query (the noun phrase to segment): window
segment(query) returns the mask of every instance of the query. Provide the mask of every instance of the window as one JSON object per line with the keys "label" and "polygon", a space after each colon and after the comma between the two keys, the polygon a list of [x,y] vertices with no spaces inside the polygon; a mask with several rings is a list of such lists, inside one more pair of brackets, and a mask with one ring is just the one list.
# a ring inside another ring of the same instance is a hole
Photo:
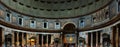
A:
{"label": "window", "polygon": [[105,13],[105,17],[106,19],[109,18],[109,12],[107,10]]}
{"label": "window", "polygon": [[44,22],[43,25],[44,28],[48,28],[48,22]]}
{"label": "window", "polygon": [[35,28],[36,26],[36,21],[32,20],[30,20],[30,26],[31,28]]}
{"label": "window", "polygon": [[22,26],[23,26],[23,18],[19,17],[18,20],[18,24]]}
{"label": "window", "polygon": [[11,14],[7,13],[6,17],[6,21],[9,22],[11,22]]}
{"label": "window", "polygon": [[85,24],[84,20],[80,20],[80,25],[79,26],[83,28],[85,25]]}
{"label": "window", "polygon": [[96,17],[93,17],[93,23],[97,22],[96,21]]}
{"label": "window", "polygon": [[60,29],[60,22],[55,22],[55,29]]}

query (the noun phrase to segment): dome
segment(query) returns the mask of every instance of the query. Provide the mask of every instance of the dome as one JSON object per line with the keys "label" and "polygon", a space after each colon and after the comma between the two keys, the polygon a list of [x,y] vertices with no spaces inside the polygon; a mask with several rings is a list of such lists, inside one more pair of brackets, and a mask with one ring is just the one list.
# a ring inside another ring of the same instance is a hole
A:
{"label": "dome", "polygon": [[104,7],[112,1],[110,0],[1,0],[1,3],[8,7],[10,9],[21,14],[23,14],[27,16],[35,17],[40,18],[51,18],[49,19],[53,18],[51,19],[64,18],[72,18],[82,16],[87,15],[89,14],[97,11]]}

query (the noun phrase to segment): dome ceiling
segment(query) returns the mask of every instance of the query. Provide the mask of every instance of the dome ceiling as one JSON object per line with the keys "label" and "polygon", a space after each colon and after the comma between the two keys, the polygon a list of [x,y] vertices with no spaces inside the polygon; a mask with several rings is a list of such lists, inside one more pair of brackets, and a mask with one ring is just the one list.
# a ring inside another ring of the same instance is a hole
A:
{"label": "dome ceiling", "polygon": [[111,0],[0,0],[1,2],[2,3],[11,9],[22,14],[26,14],[24,15],[28,16],[36,17],[39,18],[37,17],[42,18],[64,18],[77,17],[83,15],[88,14],[99,9],[109,3]]}

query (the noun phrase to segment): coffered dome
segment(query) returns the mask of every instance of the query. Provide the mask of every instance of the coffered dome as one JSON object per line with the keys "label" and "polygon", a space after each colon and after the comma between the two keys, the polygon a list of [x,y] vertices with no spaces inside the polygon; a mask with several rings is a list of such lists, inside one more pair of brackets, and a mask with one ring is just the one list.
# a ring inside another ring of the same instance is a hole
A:
{"label": "coffered dome", "polygon": [[102,8],[107,5],[107,4],[111,2],[111,0],[1,0],[1,3],[4,4],[4,5],[12,10],[21,14],[23,14],[27,16],[30,16],[40,18],[55,18],[53,19],[62,18],[69,18],[81,16],[89,14],[98,10]]}

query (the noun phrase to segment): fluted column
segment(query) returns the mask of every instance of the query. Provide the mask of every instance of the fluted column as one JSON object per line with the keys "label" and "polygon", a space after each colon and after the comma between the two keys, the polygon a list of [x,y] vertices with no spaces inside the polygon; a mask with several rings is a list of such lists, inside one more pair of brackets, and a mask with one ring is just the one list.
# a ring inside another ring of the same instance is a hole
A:
{"label": "fluted column", "polygon": [[12,32],[12,47],[15,47],[14,43],[15,45],[14,36],[14,32]]}

